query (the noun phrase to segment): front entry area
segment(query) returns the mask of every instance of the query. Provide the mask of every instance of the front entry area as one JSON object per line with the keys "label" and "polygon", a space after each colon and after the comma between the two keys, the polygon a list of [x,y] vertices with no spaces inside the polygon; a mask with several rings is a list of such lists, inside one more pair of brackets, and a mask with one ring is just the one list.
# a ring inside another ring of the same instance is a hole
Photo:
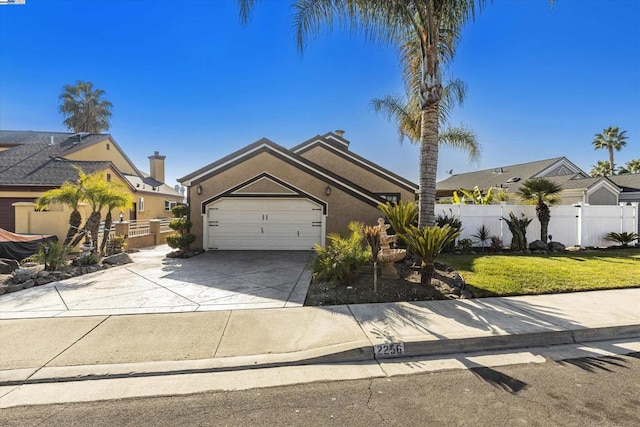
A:
{"label": "front entry area", "polygon": [[209,250],[312,250],[315,243],[323,244],[324,218],[322,206],[308,199],[298,198],[249,198],[240,197],[219,199],[208,206],[205,225]]}

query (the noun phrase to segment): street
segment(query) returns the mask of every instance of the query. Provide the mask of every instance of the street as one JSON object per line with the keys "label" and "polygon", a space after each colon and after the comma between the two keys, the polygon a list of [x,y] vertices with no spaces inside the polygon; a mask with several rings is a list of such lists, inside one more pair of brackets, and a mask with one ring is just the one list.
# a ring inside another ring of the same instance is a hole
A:
{"label": "street", "polygon": [[612,356],[554,361],[550,359],[545,363],[459,370],[367,380],[340,381],[229,392],[204,393],[185,396],[132,399],[70,404],[7,408],[0,412],[0,424],[4,426],[173,426],[177,425],[264,426],[366,426],[389,425],[420,426],[462,425],[477,426],[635,426],[640,425],[640,352],[623,356]]}

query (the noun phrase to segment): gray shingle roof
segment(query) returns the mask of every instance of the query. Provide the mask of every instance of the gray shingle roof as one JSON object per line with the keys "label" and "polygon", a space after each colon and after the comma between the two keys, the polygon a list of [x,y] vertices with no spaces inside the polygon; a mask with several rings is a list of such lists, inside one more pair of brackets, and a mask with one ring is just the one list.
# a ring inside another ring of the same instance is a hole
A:
{"label": "gray shingle roof", "polygon": [[[510,165],[466,173],[460,174],[455,174],[448,178],[437,183],[437,190],[447,190],[452,191],[460,188],[471,189],[476,186],[484,190],[493,187],[500,187],[514,191],[518,188],[522,182],[534,176],[549,167],[561,161],[564,157],[554,158],[514,165]],[[515,178],[520,178],[520,180],[513,183],[506,182]]]}
{"label": "gray shingle roof", "polygon": [[608,178],[621,188],[625,192],[633,192],[640,191],[640,173],[636,173],[634,174],[629,174],[609,176]]}

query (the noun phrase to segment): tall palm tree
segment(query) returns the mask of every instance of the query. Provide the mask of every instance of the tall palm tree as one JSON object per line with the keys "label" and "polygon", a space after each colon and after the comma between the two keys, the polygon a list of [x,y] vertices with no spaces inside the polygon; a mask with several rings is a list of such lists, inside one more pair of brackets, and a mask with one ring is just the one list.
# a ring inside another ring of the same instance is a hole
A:
{"label": "tall palm tree", "polygon": [[550,221],[550,211],[549,206],[554,205],[559,203],[559,199],[558,194],[562,189],[559,185],[546,178],[535,178],[526,181],[520,188],[517,193],[523,200],[535,202],[536,206],[536,213],[541,225],[541,234],[540,239],[547,244],[548,234],[548,225]]}
{"label": "tall palm tree", "polygon": [[626,162],[624,167],[620,167],[618,172],[620,173],[618,174],[631,174],[640,173],[640,159],[633,159],[631,160]]}
{"label": "tall palm tree", "polygon": [[[433,224],[435,219],[436,180],[439,142],[438,129],[439,106],[443,92],[441,62],[446,60],[442,52],[453,58],[457,37],[440,38],[443,31],[458,34],[467,22],[474,18],[475,10],[485,5],[489,0],[296,0],[294,19],[298,48],[302,52],[308,39],[328,29],[339,26],[361,32],[369,39],[400,48],[414,40],[419,47],[419,78],[416,84],[416,90],[420,111],[420,207],[419,222],[420,226]],[[256,0],[239,0],[241,21],[246,22]]]}
{"label": "tall palm tree", "polygon": [[595,177],[600,177],[607,176],[611,174],[611,169],[610,162],[608,161],[604,161],[598,160],[596,164],[597,165],[592,165],[592,168],[590,172],[590,176]]}
{"label": "tall palm tree", "polygon": [[93,89],[93,84],[90,82],[77,81],[75,85],[64,85],[63,92],[59,97],[61,104],[59,110],[66,118],[63,122],[67,128],[77,133],[80,132],[99,133],[109,129],[109,119],[112,115],[111,110],[113,106],[111,102],[103,99],[105,92],[99,89]]}
{"label": "tall palm tree", "polygon": [[609,127],[601,133],[596,134],[592,144],[594,145],[594,149],[607,149],[609,154],[609,164],[610,166],[609,175],[614,175],[615,168],[614,157],[614,151],[620,151],[626,144],[627,137],[625,131],[620,132],[618,127]]}

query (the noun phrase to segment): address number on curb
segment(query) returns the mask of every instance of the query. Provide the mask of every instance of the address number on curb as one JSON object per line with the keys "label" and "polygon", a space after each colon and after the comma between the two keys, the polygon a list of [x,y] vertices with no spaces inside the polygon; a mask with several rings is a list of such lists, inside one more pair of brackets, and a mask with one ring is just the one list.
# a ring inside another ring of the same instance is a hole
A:
{"label": "address number on curb", "polygon": [[396,357],[404,355],[404,343],[390,343],[386,344],[378,344],[374,345],[374,356],[379,357]]}

